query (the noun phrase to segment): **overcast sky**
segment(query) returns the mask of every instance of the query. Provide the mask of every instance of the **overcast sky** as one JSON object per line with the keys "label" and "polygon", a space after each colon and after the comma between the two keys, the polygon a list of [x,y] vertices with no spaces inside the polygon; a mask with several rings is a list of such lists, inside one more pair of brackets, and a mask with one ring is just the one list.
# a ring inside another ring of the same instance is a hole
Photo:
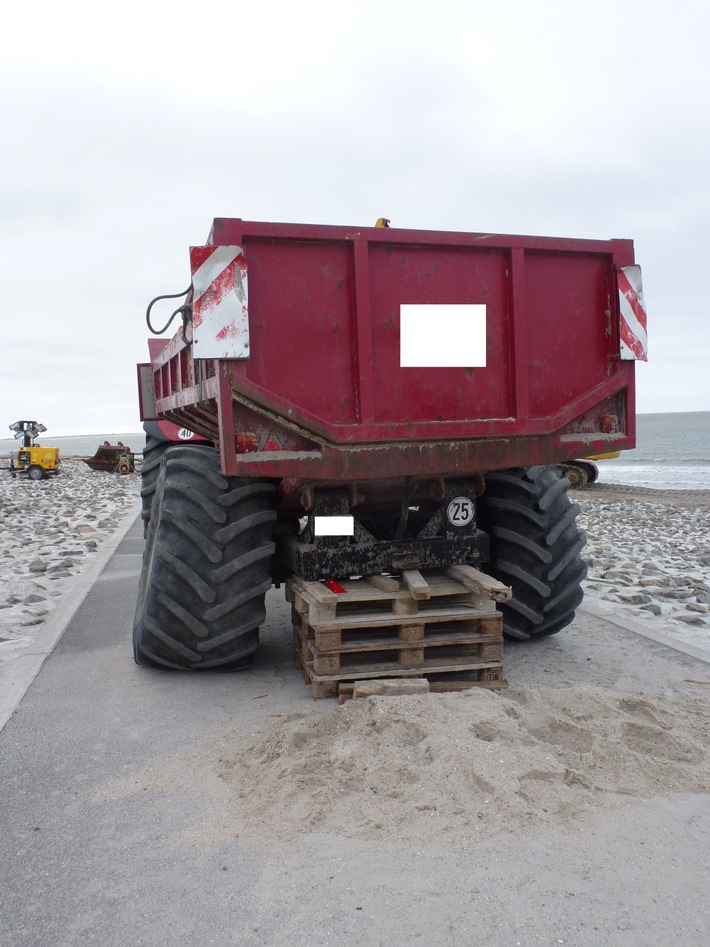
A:
{"label": "overcast sky", "polygon": [[710,333],[705,279],[710,253],[710,7],[704,2],[525,0],[302,2],[212,2],[208,4],[124,0],[120,5],[39,0],[5,9],[0,37],[0,224],[2,239],[2,369],[0,373],[0,433],[19,417],[40,420],[55,435],[139,430],[134,364],[147,358],[144,306],[157,293],[182,291],[189,283],[188,246],[204,242],[213,217],[369,226],[383,214],[397,227],[601,238],[634,238],[649,315],[649,363],[636,368],[639,412],[710,410]]}

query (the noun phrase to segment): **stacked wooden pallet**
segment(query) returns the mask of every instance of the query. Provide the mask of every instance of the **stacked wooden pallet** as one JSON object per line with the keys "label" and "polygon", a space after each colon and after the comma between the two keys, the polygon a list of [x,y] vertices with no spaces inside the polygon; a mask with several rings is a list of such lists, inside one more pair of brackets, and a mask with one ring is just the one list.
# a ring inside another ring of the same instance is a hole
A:
{"label": "stacked wooden pallet", "polygon": [[287,583],[287,599],[291,602],[296,656],[315,698],[334,697],[351,691],[355,682],[376,679],[424,677],[433,682],[432,689],[459,689],[465,686],[504,687],[502,617],[495,604],[510,597],[510,589],[467,565],[424,573],[412,570],[399,576],[374,576],[337,581],[343,592],[333,591],[322,583],[293,578]]}

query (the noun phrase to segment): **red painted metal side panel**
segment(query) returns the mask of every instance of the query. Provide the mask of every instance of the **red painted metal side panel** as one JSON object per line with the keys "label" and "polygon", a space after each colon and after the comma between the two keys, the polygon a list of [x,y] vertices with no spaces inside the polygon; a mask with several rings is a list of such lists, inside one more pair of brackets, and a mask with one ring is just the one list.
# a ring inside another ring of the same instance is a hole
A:
{"label": "red painted metal side panel", "polygon": [[[480,470],[506,457],[503,441],[511,438],[510,462],[539,462],[556,454],[569,457],[586,441],[606,446],[597,418],[608,415],[615,447],[633,447],[633,363],[620,360],[617,270],[634,262],[631,240],[598,241],[366,228],[360,229],[215,220],[210,240],[214,244],[243,247],[249,270],[249,359],[228,361],[194,359],[177,336],[152,354],[158,414],[212,437],[216,431],[260,430],[261,448],[282,428],[293,450],[307,450],[322,441],[334,446],[438,443],[436,460],[426,462],[430,470],[441,466],[445,441],[477,439],[476,449],[460,455],[470,467],[480,455]],[[486,366],[474,368],[400,368],[400,306],[404,304],[486,305]],[[226,448],[223,469],[232,469],[236,462]],[[333,476],[345,461],[342,457],[332,465]],[[501,440],[494,452],[488,441]],[[302,461],[289,461],[295,471]]]}
{"label": "red painted metal side panel", "polygon": [[354,317],[352,248],[345,244],[322,244],[249,241],[245,248],[250,272],[250,322],[251,352],[246,371],[248,381],[291,402],[293,407],[335,424],[352,424],[357,421]]}
{"label": "red painted metal side panel", "polygon": [[[481,418],[508,418],[513,414],[510,354],[509,287],[508,281],[509,257],[508,253],[487,249],[441,248],[371,244],[369,256],[370,269],[376,420],[386,422],[423,422]],[[487,367],[462,369],[420,368],[399,369],[400,305],[410,302],[436,304],[481,303],[487,306]]]}
{"label": "red painted metal side panel", "polygon": [[558,257],[540,253],[528,253],[525,260],[525,287],[528,316],[528,336],[527,345],[529,373],[530,413],[536,417],[548,416],[593,389],[609,375],[618,373],[621,364],[614,356],[616,346],[612,337],[612,273],[609,259],[601,255],[583,254]]}

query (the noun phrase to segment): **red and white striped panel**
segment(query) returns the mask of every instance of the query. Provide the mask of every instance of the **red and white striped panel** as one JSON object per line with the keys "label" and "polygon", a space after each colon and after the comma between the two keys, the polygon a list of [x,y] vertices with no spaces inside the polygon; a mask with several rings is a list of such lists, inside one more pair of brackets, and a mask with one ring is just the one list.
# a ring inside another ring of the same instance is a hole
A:
{"label": "red and white striped panel", "polygon": [[620,309],[620,356],[622,360],[640,360],[647,361],[647,316],[644,305],[641,274],[641,266],[635,265],[618,269],[618,278]]}
{"label": "red and white striped panel", "polygon": [[190,247],[190,256],[193,291],[192,315],[193,335],[193,353],[196,358],[249,358],[248,296],[247,287],[247,265],[243,250],[237,246]]}

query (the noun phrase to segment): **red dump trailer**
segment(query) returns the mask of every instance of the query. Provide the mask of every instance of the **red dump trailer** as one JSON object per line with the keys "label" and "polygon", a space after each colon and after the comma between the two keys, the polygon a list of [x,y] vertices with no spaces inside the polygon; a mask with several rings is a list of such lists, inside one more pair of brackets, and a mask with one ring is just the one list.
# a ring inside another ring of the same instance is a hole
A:
{"label": "red dump trailer", "polygon": [[[630,240],[581,240],[468,233],[282,224],[216,219],[206,245],[190,248],[190,287],[174,314],[182,323],[174,336],[149,341],[150,362],[138,366],[140,403],[152,461],[144,471],[143,494],[147,541],[134,633],[135,659],[144,664],[190,668],[243,666],[256,648],[267,588],[293,575],[312,580],[466,564],[481,568],[513,588],[513,598],[503,606],[506,634],[522,639],[555,633],[571,621],[581,598],[583,536],[556,465],[576,458],[635,446],[634,361],[646,355],[646,322],[640,276]],[[161,439],[160,428],[183,432],[181,443]]]}

